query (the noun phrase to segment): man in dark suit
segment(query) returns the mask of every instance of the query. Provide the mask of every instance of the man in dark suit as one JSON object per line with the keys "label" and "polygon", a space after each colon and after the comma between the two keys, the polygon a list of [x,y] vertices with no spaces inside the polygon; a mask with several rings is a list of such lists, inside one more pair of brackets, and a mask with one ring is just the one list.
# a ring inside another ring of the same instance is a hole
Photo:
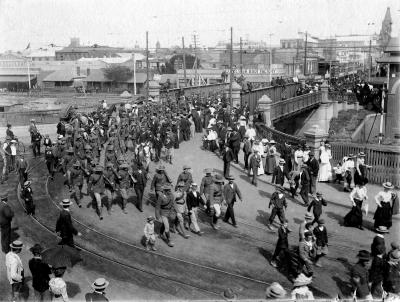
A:
{"label": "man in dark suit", "polygon": [[259,167],[261,161],[261,157],[259,154],[258,150],[255,150],[253,155],[250,160],[249,167],[249,171],[248,173],[250,177],[250,171],[252,171],[253,172],[252,179],[251,183],[256,186],[257,186],[258,167]]}
{"label": "man in dark suit", "polygon": [[328,239],[327,230],[325,226],[325,222],[322,218],[318,220],[318,225],[313,231],[315,238],[316,242],[317,252],[315,263],[316,267],[321,267],[320,260],[320,259],[328,253]]}
{"label": "man in dark suit", "polygon": [[51,295],[49,289],[49,285],[51,270],[48,264],[44,263],[41,256],[43,249],[40,244],[36,244],[29,250],[33,253],[33,258],[29,260],[29,266],[32,276],[32,286],[34,290],[35,297],[37,301],[51,301]]}
{"label": "man in dark suit", "polygon": [[310,179],[310,190],[311,194],[315,194],[316,192],[316,185],[319,169],[319,163],[317,159],[315,157],[313,152],[310,152],[309,155],[309,159],[306,163],[309,169]]}
{"label": "man in dark suit", "polygon": [[275,184],[283,186],[284,184],[285,176],[289,181],[289,172],[287,166],[285,165],[285,161],[282,157],[280,160],[279,158],[279,162],[278,166],[276,166],[273,172],[272,179],[272,183]]}
{"label": "man in dark suit", "polygon": [[201,198],[200,192],[197,191],[197,187],[198,187],[196,183],[192,183],[189,192],[187,193],[186,200],[187,206],[190,217],[190,222],[194,227],[194,233],[195,233],[200,236],[204,233],[202,232],[201,232],[197,222],[197,216],[198,208],[199,208],[201,204],[205,204],[207,202]]}
{"label": "man in dark suit", "polygon": [[250,140],[249,142],[249,137],[245,135],[244,137],[243,146],[244,161],[244,165],[245,165],[244,169],[247,170],[248,170],[249,162],[249,157],[252,151],[251,144]]}
{"label": "man in dark suit", "polygon": [[299,177],[299,182],[301,186],[300,193],[300,195],[306,207],[307,206],[309,205],[309,201],[308,197],[310,185],[310,177],[308,171],[308,167],[306,164],[302,164]]}
{"label": "man in dark suit", "polygon": [[6,254],[10,251],[11,237],[11,224],[14,214],[14,213],[9,205],[7,204],[8,198],[7,194],[3,194],[0,198],[0,223],[1,237],[1,241],[2,251]]}
{"label": "man in dark suit", "polygon": [[231,161],[235,160],[234,159],[234,155],[232,149],[228,146],[227,145],[225,149],[222,153],[222,156],[224,164],[224,168],[223,170],[224,176],[226,179],[229,175],[230,171],[230,167]]}
{"label": "man in dark suit", "polygon": [[240,149],[241,137],[239,132],[235,129],[234,128],[229,138],[229,145],[233,152],[235,164],[236,163],[237,165],[238,161],[238,156]]}
{"label": "man in dark suit", "polygon": [[107,302],[110,301],[106,298],[105,293],[105,289],[108,287],[109,283],[106,279],[102,278],[98,278],[92,283],[91,287],[92,287],[94,291],[85,295],[85,300],[88,302]]}
{"label": "man in dark suit", "polygon": [[141,162],[139,162],[137,169],[133,174],[133,178],[137,181],[134,184],[134,188],[137,198],[137,207],[140,212],[143,212],[142,204],[143,198],[143,193],[146,186],[147,180],[147,174],[143,169],[142,171],[143,166]]}
{"label": "man in dark suit", "polygon": [[224,219],[224,222],[228,222],[229,218],[231,218],[233,227],[237,227],[234,211],[234,204],[236,201],[236,194],[241,202],[242,200],[242,196],[240,191],[236,183],[234,183],[234,178],[233,176],[229,176],[225,178],[227,178],[228,182],[225,186],[224,184],[223,195],[225,200],[227,204],[227,208]]}
{"label": "man in dark suit", "polygon": [[286,265],[288,264],[286,260],[288,259],[288,248],[289,250],[288,235],[289,231],[288,226],[288,220],[285,218],[282,223],[280,228],[278,230],[278,239],[274,253],[270,262],[273,267],[277,267],[278,266],[276,262],[276,261],[279,256],[281,264]]}
{"label": "man in dark suit", "polygon": [[72,203],[69,199],[64,199],[61,203],[61,204],[63,208],[60,213],[59,217],[56,223],[56,231],[59,235],[61,238],[61,242],[60,240],[59,245],[68,245],[75,248],[73,236],[76,235],[81,236],[81,233],[76,230],[72,223],[72,220],[69,208]]}

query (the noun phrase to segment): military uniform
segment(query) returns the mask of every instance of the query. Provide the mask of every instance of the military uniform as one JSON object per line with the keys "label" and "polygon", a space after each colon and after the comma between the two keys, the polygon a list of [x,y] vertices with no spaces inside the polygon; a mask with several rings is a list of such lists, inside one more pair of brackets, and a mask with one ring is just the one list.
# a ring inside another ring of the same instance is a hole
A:
{"label": "military uniform", "polygon": [[55,168],[55,159],[52,148],[49,145],[45,150],[45,160],[48,171],[51,178],[54,178]]}
{"label": "military uniform", "polygon": [[128,199],[128,191],[131,186],[132,180],[130,175],[129,174],[128,170],[129,166],[125,163],[123,163],[118,171],[117,175],[119,186],[119,190],[123,201],[122,205],[122,209],[125,214],[127,214],[126,207],[126,206]]}
{"label": "military uniform", "polygon": [[94,173],[90,175],[89,182],[89,186],[88,184],[89,190],[87,191],[91,191],[93,193],[95,201],[96,201],[97,208],[97,212],[101,221],[103,218],[102,213],[102,209],[101,194],[103,194],[105,190],[105,185],[103,175],[102,173],[103,171],[102,167],[98,166],[94,169]]}
{"label": "military uniform", "polygon": [[213,177],[211,174],[211,171],[207,169],[206,174],[202,179],[200,187],[200,195],[205,197],[206,201],[206,205],[207,207],[206,211],[209,215],[211,211],[210,202],[210,193],[211,187],[214,182]]}
{"label": "military uniform", "polygon": [[218,224],[218,220],[221,215],[221,205],[224,199],[223,190],[223,186],[224,182],[221,176],[220,175],[216,175],[213,181],[215,182],[210,185],[210,205],[212,218],[211,219],[211,225],[214,229],[218,229],[217,222]]}
{"label": "military uniform", "polygon": [[71,185],[73,188],[73,192],[72,196],[73,198],[76,202],[79,207],[81,207],[82,191],[83,183],[83,179],[84,177],[80,162],[76,161],[73,165],[73,166],[70,171],[71,175]]}
{"label": "military uniform", "polygon": [[103,173],[105,181],[105,193],[107,197],[107,209],[109,214],[111,214],[111,209],[117,187],[115,186],[117,186],[116,181],[117,183],[117,173],[115,170],[114,166],[110,161],[106,166],[107,169]]}
{"label": "military uniform", "polygon": [[156,218],[162,222],[163,224],[160,231],[161,235],[166,237],[163,238],[171,248],[173,245],[170,238],[170,227],[169,220],[173,221],[176,219],[176,215],[174,205],[174,198],[175,200],[173,193],[169,190],[171,189],[169,185],[164,185],[158,196],[155,209],[155,214]]}

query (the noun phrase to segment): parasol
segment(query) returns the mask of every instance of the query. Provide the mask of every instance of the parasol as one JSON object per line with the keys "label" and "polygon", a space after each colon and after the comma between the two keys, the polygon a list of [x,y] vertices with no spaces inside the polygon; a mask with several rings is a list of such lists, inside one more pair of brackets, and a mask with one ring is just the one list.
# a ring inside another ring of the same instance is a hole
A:
{"label": "parasol", "polygon": [[44,262],[50,265],[54,268],[65,267],[71,267],[83,259],[80,256],[79,251],[75,248],[69,246],[63,245],[59,245],[54,247],[49,248],[42,252],[42,258]]}

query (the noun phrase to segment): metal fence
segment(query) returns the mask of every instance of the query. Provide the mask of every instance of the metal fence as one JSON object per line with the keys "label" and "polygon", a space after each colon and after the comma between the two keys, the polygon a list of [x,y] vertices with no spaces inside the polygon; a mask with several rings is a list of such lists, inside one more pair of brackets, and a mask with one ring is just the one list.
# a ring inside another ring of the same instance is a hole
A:
{"label": "metal fence", "polygon": [[370,183],[382,183],[388,181],[392,182],[395,186],[400,187],[400,146],[376,145],[362,145],[354,143],[344,142],[331,142],[332,150],[332,156],[334,161],[337,162],[341,161],[343,157],[352,154],[356,155],[360,152],[366,153],[365,162],[369,165],[373,167],[367,171],[367,177]]}
{"label": "metal fence", "polygon": [[283,100],[281,99],[286,99],[291,98],[296,96],[296,91],[301,85],[297,83],[291,83],[284,86],[274,86],[252,90],[251,92],[246,92],[241,94],[241,105],[248,103],[250,110],[250,114],[252,114],[257,106],[258,101],[263,95],[267,95],[273,102],[277,102]]}
{"label": "metal fence", "polygon": [[307,110],[311,108],[319,106],[322,100],[322,92],[317,92],[315,93],[310,93],[298,96],[293,97],[289,99],[278,101],[272,104],[271,109],[271,120],[275,121],[288,116],[299,113],[299,112]]}

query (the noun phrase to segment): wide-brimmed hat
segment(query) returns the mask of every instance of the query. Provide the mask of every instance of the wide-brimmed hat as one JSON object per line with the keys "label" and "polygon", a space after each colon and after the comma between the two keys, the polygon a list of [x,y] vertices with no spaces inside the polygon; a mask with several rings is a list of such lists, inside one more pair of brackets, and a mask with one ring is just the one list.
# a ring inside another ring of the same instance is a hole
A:
{"label": "wide-brimmed hat", "polygon": [[196,187],[199,186],[195,183],[193,183],[192,182],[191,187]]}
{"label": "wide-brimmed hat", "polygon": [[218,175],[215,175],[213,181],[216,183],[222,183],[224,182],[223,178],[220,174],[216,174]]}
{"label": "wide-brimmed hat", "polygon": [[325,220],[321,218],[322,219],[318,219],[317,223],[319,224],[317,225],[324,225],[325,224]]}
{"label": "wide-brimmed hat", "polygon": [[262,138],[264,139],[261,139],[261,143],[264,144],[268,144],[269,142],[270,141],[266,138]]}
{"label": "wide-brimmed hat", "polygon": [[190,169],[191,167],[187,165],[184,165],[183,168],[183,170]]}
{"label": "wide-brimmed hat", "polygon": [[310,213],[308,211],[305,215],[305,219],[308,220],[312,220],[313,219],[313,215]]}
{"label": "wide-brimmed hat", "polygon": [[40,244],[36,243],[34,246],[29,249],[34,255],[36,255],[41,254],[44,249],[43,248]]}
{"label": "wide-brimmed hat", "polygon": [[392,249],[396,250],[400,250],[400,243],[398,242],[391,242],[391,244],[390,244]]}
{"label": "wide-brimmed hat", "polygon": [[228,288],[221,293],[222,297],[226,300],[230,301],[238,299],[237,298],[237,294],[235,294],[231,288]]}
{"label": "wide-brimmed hat", "polygon": [[357,255],[358,258],[362,260],[370,260],[370,258],[371,256],[369,251],[365,250],[360,250]]}
{"label": "wide-brimmed hat", "polygon": [[266,298],[276,298],[278,299],[283,298],[285,297],[287,293],[285,289],[278,283],[277,282],[273,282],[270,286],[267,287],[266,292]]}
{"label": "wide-brimmed hat", "polygon": [[165,166],[161,165],[157,167],[156,170],[159,171],[165,171]]}
{"label": "wide-brimmed hat", "polygon": [[28,180],[24,182],[24,185],[25,187],[31,185],[31,181]]}
{"label": "wide-brimmed hat", "polygon": [[204,173],[207,174],[211,174],[212,173],[212,169],[208,168],[206,168],[205,170],[204,168]]}
{"label": "wide-brimmed hat", "polygon": [[307,277],[303,274],[302,273],[294,280],[294,284],[292,284],[296,287],[303,286],[310,284],[311,284],[312,280],[312,277]]}
{"label": "wide-brimmed hat", "polygon": [[80,167],[81,165],[80,161],[77,161],[73,163],[73,166]]}
{"label": "wide-brimmed hat", "polygon": [[320,192],[317,192],[316,195],[318,197],[320,197],[324,195]]}
{"label": "wide-brimmed hat", "polygon": [[379,233],[387,233],[389,232],[386,226],[377,226],[379,227],[375,228],[375,231]]}
{"label": "wide-brimmed hat", "polygon": [[23,245],[23,244],[20,240],[16,240],[14,241],[10,244],[10,247],[13,249],[22,249]]}
{"label": "wide-brimmed hat", "polygon": [[365,157],[366,156],[364,152],[359,152],[358,155],[358,157]]}
{"label": "wide-brimmed hat", "polygon": [[181,181],[177,183],[177,187],[184,187],[185,185],[186,184],[182,181]]}
{"label": "wide-brimmed hat", "polygon": [[69,199],[63,199],[61,203],[59,204],[64,207],[68,207],[72,205],[74,203]]}
{"label": "wide-brimmed hat", "polygon": [[225,178],[228,180],[235,180],[235,177],[233,175],[229,175]]}
{"label": "wide-brimmed hat", "polygon": [[65,151],[68,153],[74,153],[74,149],[71,147],[70,147]]}
{"label": "wide-brimmed hat", "polygon": [[111,162],[107,162],[106,167],[108,168],[109,167],[113,168],[114,166],[115,165]]}
{"label": "wide-brimmed hat", "polygon": [[91,285],[94,290],[104,290],[107,286],[108,288],[109,282],[104,278],[99,278],[95,280],[92,284],[93,285]]}
{"label": "wide-brimmed hat", "polygon": [[387,189],[393,189],[394,187],[394,185],[390,182],[386,182],[382,184],[383,187]]}
{"label": "wide-brimmed hat", "polygon": [[281,158],[279,160],[279,164],[285,164],[286,163],[285,159]]}

